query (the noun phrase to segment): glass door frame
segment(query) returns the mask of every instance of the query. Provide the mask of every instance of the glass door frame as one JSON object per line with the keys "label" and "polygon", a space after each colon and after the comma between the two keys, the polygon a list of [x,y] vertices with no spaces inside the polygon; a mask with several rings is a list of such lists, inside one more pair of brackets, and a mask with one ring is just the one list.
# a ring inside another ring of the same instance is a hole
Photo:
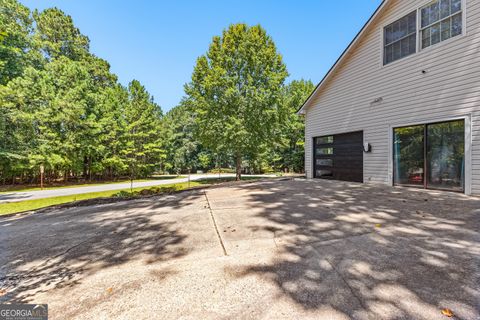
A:
{"label": "glass door frame", "polygon": [[[463,116],[463,117],[440,119],[436,119],[432,121],[416,122],[403,125],[398,125],[390,126],[390,130],[391,138],[390,137],[391,151],[391,182],[392,186],[396,186],[423,189],[445,191],[460,193],[471,194],[471,146],[472,142],[471,131],[471,123],[470,116]],[[454,190],[445,188],[431,187],[428,184],[428,179],[427,175],[428,165],[427,156],[428,148],[428,125],[440,124],[441,123],[455,122],[456,121],[464,121],[464,167],[463,186],[462,190]],[[395,155],[395,129],[408,127],[413,126],[423,126],[423,130],[424,134],[423,139],[423,154],[424,158],[423,187],[421,186],[407,185],[395,183],[396,166]]]}

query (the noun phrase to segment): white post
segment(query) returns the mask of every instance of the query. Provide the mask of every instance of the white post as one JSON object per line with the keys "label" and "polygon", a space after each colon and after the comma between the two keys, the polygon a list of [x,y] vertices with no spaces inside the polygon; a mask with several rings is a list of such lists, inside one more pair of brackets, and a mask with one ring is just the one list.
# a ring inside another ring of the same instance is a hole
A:
{"label": "white post", "polygon": [[40,182],[41,190],[45,189],[44,188],[44,166],[42,163],[40,166]]}

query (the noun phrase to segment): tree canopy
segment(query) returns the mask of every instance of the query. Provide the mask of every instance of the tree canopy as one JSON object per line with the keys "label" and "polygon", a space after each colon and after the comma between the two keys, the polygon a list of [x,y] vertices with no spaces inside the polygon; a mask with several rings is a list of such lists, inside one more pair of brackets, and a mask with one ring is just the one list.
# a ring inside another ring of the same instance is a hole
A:
{"label": "tree canopy", "polygon": [[250,27],[245,24],[235,24],[228,27],[221,36],[214,37],[207,53],[199,58],[194,69],[191,82],[184,87],[191,106],[191,110],[198,128],[197,135],[200,141],[208,148],[221,152],[232,153],[235,158],[237,179],[240,178],[243,157],[257,155],[274,137],[275,128],[280,123],[282,86],[288,74],[281,56],[277,51],[274,42],[260,25]]}
{"label": "tree canopy", "polygon": [[149,175],[159,168],[164,157],[161,131],[162,111],[139,81],[132,81],[127,88],[119,84],[115,75],[111,73],[109,63],[89,52],[89,39],[74,26],[72,18],[56,8],[33,12],[14,0],[0,0],[1,29],[5,34],[1,41],[0,54],[2,63],[0,85],[0,175],[3,181],[9,179],[14,183],[18,177],[22,183],[34,180],[38,175],[40,166],[45,166],[48,178],[69,177],[89,179],[98,178],[113,178],[130,174]]}
{"label": "tree canopy", "polygon": [[16,0],[0,0],[0,182],[5,183],[30,183],[38,181],[41,166],[45,168],[47,180],[94,179],[116,179],[120,177],[146,177],[154,173],[183,173],[235,167],[239,178],[242,169],[247,172],[303,171],[303,120],[294,112],[313,89],[312,82],[301,80],[284,84],[288,73],[272,39],[261,26],[231,25],[219,36],[215,36],[206,54],[198,58],[190,82],[185,85],[185,97],[178,105],[165,114],[144,86],[138,80],[132,80],[126,87],[119,83],[116,75],[111,72],[109,63],[90,52],[89,39],[75,25],[73,19],[58,8],[31,11]]}

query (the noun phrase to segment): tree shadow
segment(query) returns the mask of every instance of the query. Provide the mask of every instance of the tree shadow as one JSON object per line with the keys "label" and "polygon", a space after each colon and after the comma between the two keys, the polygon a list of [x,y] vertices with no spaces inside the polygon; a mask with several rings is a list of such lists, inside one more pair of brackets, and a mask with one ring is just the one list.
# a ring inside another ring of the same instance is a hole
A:
{"label": "tree shadow", "polygon": [[4,193],[0,194],[0,203],[7,203],[11,202],[10,200],[20,201],[23,199],[28,197],[28,194],[23,194],[7,193]]}
{"label": "tree shadow", "polygon": [[0,298],[0,301],[23,303],[30,301],[35,295],[52,289],[77,285],[84,278],[106,268],[117,266],[136,260],[146,265],[185,256],[191,250],[183,244],[187,236],[176,222],[174,217],[168,217],[170,208],[189,207],[199,195],[194,193],[183,197],[169,196],[161,198],[153,202],[163,204],[155,209],[152,205],[152,199],[123,202],[105,205],[54,210],[20,218],[8,218],[0,221],[0,247],[2,254],[0,258],[0,288],[7,289],[7,294]]}
{"label": "tree shadow", "polygon": [[287,296],[304,309],[313,311],[329,306],[351,318],[372,319],[440,319],[444,317],[440,310],[445,307],[454,310],[457,319],[480,319],[480,313],[480,234],[480,199],[453,193],[384,187],[332,181],[312,181],[265,182],[241,186],[249,191],[247,197],[254,223],[248,226],[254,233],[263,230],[272,233],[279,251],[272,263],[247,266],[235,274],[240,277],[257,274],[270,279]]}

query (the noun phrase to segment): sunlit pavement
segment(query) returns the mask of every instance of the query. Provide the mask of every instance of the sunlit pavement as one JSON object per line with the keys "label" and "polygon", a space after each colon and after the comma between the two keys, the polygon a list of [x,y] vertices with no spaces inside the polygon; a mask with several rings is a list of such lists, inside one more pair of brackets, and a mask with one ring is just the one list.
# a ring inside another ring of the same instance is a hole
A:
{"label": "sunlit pavement", "polygon": [[[205,179],[228,178],[235,177],[235,174],[221,173],[223,174],[194,174],[180,178],[160,180],[134,181],[132,185],[130,182],[105,184],[88,186],[63,188],[32,191],[18,191],[14,192],[0,193],[0,203],[13,202],[54,197],[105,191],[127,189],[132,188],[160,186],[162,185],[180,183]],[[275,175],[245,175],[243,176],[258,177],[275,177]]]}
{"label": "sunlit pavement", "polygon": [[329,181],[294,180],[245,183],[180,193],[176,195],[96,206],[56,210],[26,216],[0,219],[0,285],[6,293],[0,301],[17,302],[48,303],[51,319],[308,319],[446,319],[441,311],[445,308],[451,309],[458,319],[480,319],[480,235],[480,199],[459,194],[361,185]]}

